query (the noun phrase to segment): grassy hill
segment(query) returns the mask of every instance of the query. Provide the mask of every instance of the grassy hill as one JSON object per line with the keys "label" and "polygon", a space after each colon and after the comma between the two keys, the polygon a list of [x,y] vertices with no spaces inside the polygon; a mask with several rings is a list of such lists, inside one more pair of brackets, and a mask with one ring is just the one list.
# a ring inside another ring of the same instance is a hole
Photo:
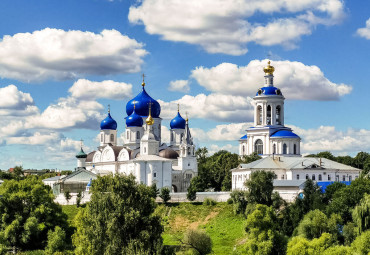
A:
{"label": "grassy hill", "polygon": [[[244,226],[245,220],[243,216],[233,214],[232,205],[225,203],[218,203],[215,205],[206,205],[194,203],[177,203],[173,204],[165,205],[162,204],[157,207],[156,211],[162,218],[164,229],[163,237],[165,245],[180,245],[179,239],[183,238],[184,234],[189,228],[196,229],[203,229],[211,237],[213,244],[213,248],[214,254],[231,254],[235,245],[242,242],[244,240],[245,236]],[[72,223],[74,218],[76,215],[78,210],[75,205],[68,205],[63,206],[63,210],[68,216],[69,223]]]}

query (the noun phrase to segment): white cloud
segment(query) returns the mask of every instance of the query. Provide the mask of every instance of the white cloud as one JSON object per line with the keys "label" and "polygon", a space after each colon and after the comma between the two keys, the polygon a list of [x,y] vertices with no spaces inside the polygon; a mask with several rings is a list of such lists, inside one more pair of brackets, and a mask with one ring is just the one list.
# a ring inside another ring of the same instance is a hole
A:
{"label": "white cloud", "polygon": [[169,89],[171,91],[177,91],[187,93],[190,91],[189,81],[187,80],[175,80],[170,82],[168,90]]}
{"label": "white cloud", "polygon": [[112,80],[107,80],[100,82],[96,82],[84,79],[80,79],[73,84],[69,91],[72,97],[80,99],[91,100],[99,98],[105,98],[110,99],[121,100],[126,98],[130,98],[132,95],[132,85],[122,82],[116,82]]}
{"label": "white cloud", "polygon": [[251,120],[253,117],[253,108],[251,104],[251,98],[247,97],[226,95],[214,93],[209,95],[201,94],[194,96],[186,95],[179,99],[171,102],[165,102],[159,99],[158,101],[161,105],[161,117],[167,119],[171,119],[176,116],[177,108],[177,104],[180,104],[180,109],[186,109],[189,115],[189,118],[199,118],[220,121],[224,121],[239,122]]}
{"label": "white cloud", "polygon": [[236,145],[226,144],[222,146],[216,145],[217,144],[212,144],[208,149],[208,154],[209,156],[212,155],[221,150],[225,150],[228,151],[232,153],[238,153],[238,146]]}
{"label": "white cloud", "polygon": [[99,34],[74,30],[70,31],[66,31],[59,29],[46,28],[32,33],[19,33],[12,36],[8,35],[4,36],[0,43],[0,77],[15,79],[27,82],[41,81],[52,78],[57,80],[66,79],[70,79],[89,74],[102,75],[139,72],[143,62],[143,58],[147,53],[143,48],[143,44],[139,43],[135,40],[123,35],[118,30],[104,30]]}
{"label": "white cloud", "polygon": [[8,85],[8,86],[0,88],[0,116],[25,116],[34,114],[38,113],[38,108],[34,104],[33,99],[29,93],[25,93],[21,91],[14,85]]}
{"label": "white cloud", "polygon": [[[208,53],[223,53],[233,55],[241,55],[247,52],[246,44],[252,42],[263,45],[282,45],[293,48],[302,35],[310,35],[317,25],[332,25],[337,24],[344,18],[344,3],[340,0],[306,0],[302,1],[288,0],[231,0],[227,1],[219,0],[189,0],[185,1],[169,0],[142,0],[140,5],[130,7],[129,16],[129,21],[134,24],[143,24],[148,34],[158,34],[165,40],[180,42],[185,42],[202,46]],[[259,16],[258,22],[254,22],[254,16]],[[277,15],[283,18],[273,18]]]}
{"label": "white cloud", "polygon": [[42,134],[39,132],[35,132],[34,134],[30,136],[10,137],[6,139],[8,145],[9,144],[17,144],[36,145],[45,145],[50,143],[54,143],[60,140],[62,136],[58,133],[54,132],[47,134]]}
{"label": "white cloud", "polygon": [[[275,61],[271,64],[275,67],[274,80],[274,84],[281,89],[285,97],[289,99],[308,100],[337,100],[342,96],[350,93],[352,89],[350,85],[334,83],[327,78],[318,66],[309,66],[299,62],[295,62],[287,61]],[[192,71],[191,78],[194,78],[200,85],[213,92],[241,96],[250,96],[255,94],[259,88],[264,86],[264,76],[263,69],[267,64],[267,60],[253,60],[246,66],[239,66],[229,63],[223,63],[211,68],[198,67]]]}
{"label": "white cloud", "polygon": [[363,28],[359,28],[357,31],[357,33],[358,35],[367,39],[370,40],[370,17],[366,22],[366,26]]}

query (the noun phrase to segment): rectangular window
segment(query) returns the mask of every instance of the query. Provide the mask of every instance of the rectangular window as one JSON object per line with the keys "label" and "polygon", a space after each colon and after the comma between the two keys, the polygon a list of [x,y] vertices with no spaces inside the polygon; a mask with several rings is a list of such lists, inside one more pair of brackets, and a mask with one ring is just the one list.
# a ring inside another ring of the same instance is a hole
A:
{"label": "rectangular window", "polygon": [[331,175],[328,175],[328,181],[331,181]]}
{"label": "rectangular window", "polygon": [[299,174],[297,174],[296,179],[299,180]]}
{"label": "rectangular window", "polygon": [[156,172],[154,172],[153,175],[153,177],[157,177]]}
{"label": "rectangular window", "polygon": [[346,181],[346,176],[344,174],[342,177],[343,182],[344,181]]}

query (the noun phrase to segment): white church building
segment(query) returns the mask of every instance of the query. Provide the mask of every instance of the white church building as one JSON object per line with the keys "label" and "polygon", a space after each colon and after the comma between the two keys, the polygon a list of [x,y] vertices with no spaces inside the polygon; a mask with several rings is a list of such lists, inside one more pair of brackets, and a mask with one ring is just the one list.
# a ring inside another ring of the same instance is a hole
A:
{"label": "white church building", "polygon": [[265,85],[257,91],[256,95],[253,99],[254,109],[254,125],[246,130],[246,134],[239,139],[239,153],[240,157],[256,153],[262,157],[262,159],[246,164],[241,164],[236,168],[232,170],[232,190],[245,190],[244,182],[250,178],[251,173],[258,170],[273,171],[276,175],[276,179],[274,182],[274,189],[279,192],[284,199],[291,201],[303,190],[305,179],[311,179],[319,183],[324,182],[340,181],[349,182],[359,177],[361,170],[353,167],[338,163],[327,159],[311,158],[301,157],[300,144],[301,140],[299,136],[293,133],[292,129],[284,126],[284,101],[285,99],[281,90],[274,86],[273,79],[274,68],[268,61],[268,66],[264,68],[265,76]]}
{"label": "white church building", "polygon": [[109,109],[108,116],[101,122],[100,129],[100,145],[96,150],[86,154],[82,150],[76,155],[78,168],[88,170],[97,175],[116,174],[133,174],[139,182],[149,186],[155,183],[159,189],[165,187],[169,188],[173,192],[186,192],[192,178],[198,174],[198,168],[195,153],[195,148],[188,124],[188,119],[185,120],[180,114],[179,109],[176,116],[170,121],[170,144],[161,143],[161,124],[162,120],[160,117],[161,108],[159,103],[148,95],[145,89],[145,83],[143,80],[142,87],[142,91],[134,98],[127,103],[126,108],[127,117],[125,118],[126,126],[124,134],[124,143],[119,145],[117,141],[117,122],[113,119]]}

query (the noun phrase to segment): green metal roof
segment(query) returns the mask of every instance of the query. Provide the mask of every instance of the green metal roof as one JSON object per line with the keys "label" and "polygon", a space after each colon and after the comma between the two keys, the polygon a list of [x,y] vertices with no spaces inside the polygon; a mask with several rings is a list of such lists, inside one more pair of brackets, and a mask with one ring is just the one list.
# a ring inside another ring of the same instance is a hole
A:
{"label": "green metal roof", "polygon": [[83,151],[82,147],[80,151],[80,152],[76,154],[76,158],[86,158],[87,156],[87,154]]}

